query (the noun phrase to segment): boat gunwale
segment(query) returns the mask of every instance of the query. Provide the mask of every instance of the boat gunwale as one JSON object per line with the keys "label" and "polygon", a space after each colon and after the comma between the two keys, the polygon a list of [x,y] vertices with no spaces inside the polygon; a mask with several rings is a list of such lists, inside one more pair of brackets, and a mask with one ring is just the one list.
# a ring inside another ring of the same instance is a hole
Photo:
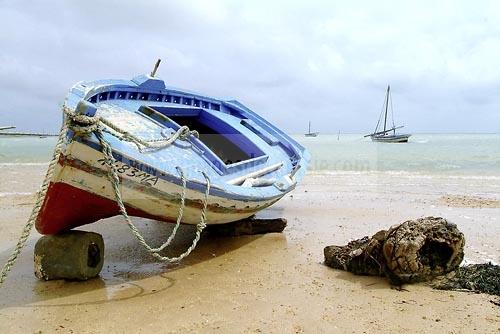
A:
{"label": "boat gunwale", "polygon": [[[79,97],[79,99],[88,101],[94,96],[104,93],[108,93],[117,89],[122,89],[126,91],[141,93],[167,95],[172,92],[191,99],[205,99],[223,106],[234,109],[246,116],[251,115],[250,119],[257,120],[276,133],[272,134],[278,137],[280,146],[285,150],[292,154],[294,159],[290,156],[293,165],[302,159],[307,163],[310,159],[310,155],[304,146],[262,117],[235,99],[224,99],[209,97],[209,96],[179,88],[165,85],[164,89],[153,89],[140,86],[133,80],[107,80],[85,81],[78,82],[69,91]],[[153,103],[170,103],[177,106],[186,106],[185,104],[166,102],[168,101],[140,100],[137,101],[149,101]],[[220,108],[217,112],[227,113]],[[215,110],[209,108],[208,110]]]}

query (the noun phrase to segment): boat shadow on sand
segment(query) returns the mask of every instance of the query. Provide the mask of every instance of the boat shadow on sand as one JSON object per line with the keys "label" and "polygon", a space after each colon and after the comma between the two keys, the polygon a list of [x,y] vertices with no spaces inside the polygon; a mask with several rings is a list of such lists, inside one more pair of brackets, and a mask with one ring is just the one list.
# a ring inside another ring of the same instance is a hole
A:
{"label": "boat shadow on sand", "polygon": [[[38,308],[102,304],[150,296],[167,291],[182,280],[190,280],[196,276],[205,275],[215,280],[220,272],[220,264],[210,264],[209,261],[226,255],[231,261],[230,253],[258,240],[265,235],[251,235],[236,237],[224,237],[205,232],[195,250],[178,264],[170,264],[156,261],[147,251],[142,248],[119,217],[113,217],[95,224],[84,226],[85,230],[100,233],[105,241],[105,257],[103,269],[98,277],[84,282],[59,280],[49,281],[41,281],[36,279],[33,273],[33,251],[36,238],[32,238],[18,260],[16,265],[0,291],[0,310],[11,307]],[[174,225],[162,223],[151,220],[136,218],[135,221],[139,229],[145,233],[145,238],[153,245],[159,245],[166,240]],[[181,226],[174,241],[168,251],[164,251],[162,255],[174,257],[185,251],[191,244],[196,226]],[[287,242],[285,234],[275,234],[272,239],[273,247],[283,247]],[[0,258],[4,262],[13,250],[10,248],[0,254]]]}

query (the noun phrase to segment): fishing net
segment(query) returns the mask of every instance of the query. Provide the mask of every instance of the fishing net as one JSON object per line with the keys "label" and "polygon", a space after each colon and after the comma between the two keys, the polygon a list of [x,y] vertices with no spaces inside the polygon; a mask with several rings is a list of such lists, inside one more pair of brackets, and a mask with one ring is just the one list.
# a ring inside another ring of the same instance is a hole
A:
{"label": "fishing net", "polygon": [[445,290],[466,290],[479,293],[485,293],[493,295],[500,296],[500,266],[489,263],[485,263],[483,264],[473,264],[460,267],[454,271],[446,275],[439,277],[432,281],[430,285],[434,288]]}

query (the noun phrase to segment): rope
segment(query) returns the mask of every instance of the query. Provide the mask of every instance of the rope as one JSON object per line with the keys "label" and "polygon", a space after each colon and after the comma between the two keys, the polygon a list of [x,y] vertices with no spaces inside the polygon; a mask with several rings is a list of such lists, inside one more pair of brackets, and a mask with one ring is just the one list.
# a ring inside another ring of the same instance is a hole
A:
{"label": "rope", "polygon": [[32,212],[11,255],[3,267],[0,276],[0,287],[2,286],[27,241],[46,196],[50,181],[53,176],[55,168],[63,149],[65,139],[70,128],[77,135],[86,135],[94,132],[102,147],[102,152],[108,161],[110,166],[108,177],[113,187],[115,198],[121,213],[130,229],[139,242],[152,256],[161,261],[172,263],[179,261],[187,256],[195,249],[205,227],[206,213],[210,188],[210,179],[206,173],[202,172],[206,182],[206,188],[202,206],[200,221],[196,226],[195,236],[190,246],[182,253],[175,257],[162,256],[158,253],[165,249],[174,239],[181,222],[185,205],[187,181],[181,168],[177,166],[182,182],[181,202],[176,224],[167,240],[160,247],[154,248],[149,245],[130,219],[124,204],[119,187],[120,181],[114,163],[111,146],[104,138],[103,132],[110,132],[103,125],[118,133],[121,140],[133,142],[141,152],[145,149],[160,150],[171,145],[178,139],[185,140],[191,135],[199,137],[198,132],[189,130],[188,126],[181,126],[170,138],[149,141],[145,141],[118,127],[104,118],[93,116],[93,117],[74,113],[71,109],[64,105],[61,110],[67,116],[61,127],[57,142],[43,182],[38,193]]}
{"label": "rope", "polygon": [[69,120],[66,120],[63,124],[54,150],[53,157],[49,164],[45,178],[41,186],[36,200],[30,216],[22,231],[21,235],[16,245],[14,250],[3,267],[0,276],[0,287],[2,286],[8,274],[15,263],[21,251],[24,247],[36,220],[46,195],[50,181],[53,175],[55,167],[59,159],[67,133],[69,124]]}
{"label": "rope", "polygon": [[[391,95],[389,96],[390,100],[391,115],[393,128],[397,127],[395,125],[395,123],[393,109],[392,95],[391,97]],[[394,133],[395,135],[395,131],[394,129]]]}
{"label": "rope", "polygon": [[[121,140],[134,143],[138,148],[141,153],[148,150],[156,151],[171,146],[177,139],[185,140],[192,135],[199,138],[199,133],[195,130],[191,130],[186,126],[182,126],[171,136],[167,138],[163,138],[146,141],[117,126],[108,120],[107,119],[95,116],[89,116],[73,113],[68,107],[64,106],[63,111],[74,123],[71,128],[74,131],[79,134],[88,134],[100,130],[111,134],[117,137]],[[100,126],[100,123],[105,125],[107,128]]]}
{"label": "rope", "polygon": [[183,212],[185,207],[185,200],[187,185],[186,183],[187,181],[181,168],[179,167],[176,168],[180,175],[182,181],[182,185],[181,202],[179,208],[179,212],[177,218],[176,224],[173,229],[169,237],[165,243],[156,249],[154,251],[158,252],[162,251],[165,247],[169,246],[175,237],[183,216]]}
{"label": "rope", "polygon": [[379,126],[383,115],[384,114],[385,100],[385,96],[384,98],[384,102],[382,106],[378,121],[376,127],[374,131],[374,133],[377,133],[378,131]]}
{"label": "rope", "polygon": [[[201,215],[200,221],[197,225],[195,237],[190,247],[183,253],[176,257],[169,257],[160,255],[159,251],[163,250],[173,239],[180,223],[179,217],[171,235],[163,245],[157,248],[152,248],[145,240],[137,228],[132,222],[126,210],[119,188],[120,181],[114,163],[114,158],[112,154],[112,150],[108,142],[104,139],[102,131],[99,128],[95,133],[101,144],[103,153],[108,161],[110,168],[108,175],[114,190],[115,198],[121,213],[130,229],[139,242],[152,256],[161,261],[170,263],[179,261],[189,255],[196,246],[200,238],[202,232],[206,226],[205,222],[210,186],[210,180],[207,174],[203,172],[202,173],[206,180],[206,188]],[[185,190],[185,177],[181,173],[183,182],[183,192],[181,196],[181,207],[179,211],[181,214],[184,208]]]}
{"label": "rope", "polygon": [[[173,135],[168,138],[154,139],[155,140],[145,141],[118,127],[110,121],[100,117],[100,122],[120,135],[120,140],[128,141],[134,143],[138,148],[140,152],[146,151],[146,149],[155,151],[160,150],[169,146],[174,143],[178,139],[185,140],[191,135],[199,138],[199,133],[195,130],[191,131],[187,126],[181,126]],[[104,131],[109,132],[109,129]]]}

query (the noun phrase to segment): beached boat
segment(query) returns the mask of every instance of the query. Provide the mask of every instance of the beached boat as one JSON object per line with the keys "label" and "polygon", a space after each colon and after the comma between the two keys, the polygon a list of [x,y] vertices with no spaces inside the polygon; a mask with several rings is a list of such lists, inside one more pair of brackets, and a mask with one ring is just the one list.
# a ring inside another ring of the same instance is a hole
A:
{"label": "beached boat", "polygon": [[[49,185],[46,196],[36,219],[36,229],[43,234],[54,234],[102,219],[120,214],[117,198],[118,189],[128,214],[168,222],[176,222],[179,213],[183,224],[199,224],[201,211],[206,207],[205,224],[222,224],[246,218],[273,204],[293,189],[305,173],[309,158],[308,151],[282,131],[236,100],[224,100],[168,86],[153,73],[127,80],[103,80],[76,83],[68,94],[65,108],[74,115],[100,120],[98,132],[94,131],[89,124],[74,118]],[[110,168],[114,168],[119,180],[118,188],[114,188],[109,178]],[[113,166],[105,152],[104,142],[109,144],[114,159]],[[178,211],[183,201],[185,205],[182,213]]]}
{"label": "beached boat", "polygon": [[308,133],[305,134],[306,137],[317,137],[319,134],[319,132],[311,132],[311,123],[309,120]]}
{"label": "beached boat", "polygon": [[[364,137],[371,137],[371,140],[376,142],[399,143],[406,143],[411,135],[409,134],[396,134],[396,130],[405,127],[403,126],[395,126],[392,108],[392,99],[390,93],[390,86],[388,86],[387,89],[383,107],[378,121],[374,132],[370,134],[365,135]],[[389,104],[391,109],[392,127],[387,129],[387,123]],[[383,119],[383,129],[382,126],[382,117]]]}

